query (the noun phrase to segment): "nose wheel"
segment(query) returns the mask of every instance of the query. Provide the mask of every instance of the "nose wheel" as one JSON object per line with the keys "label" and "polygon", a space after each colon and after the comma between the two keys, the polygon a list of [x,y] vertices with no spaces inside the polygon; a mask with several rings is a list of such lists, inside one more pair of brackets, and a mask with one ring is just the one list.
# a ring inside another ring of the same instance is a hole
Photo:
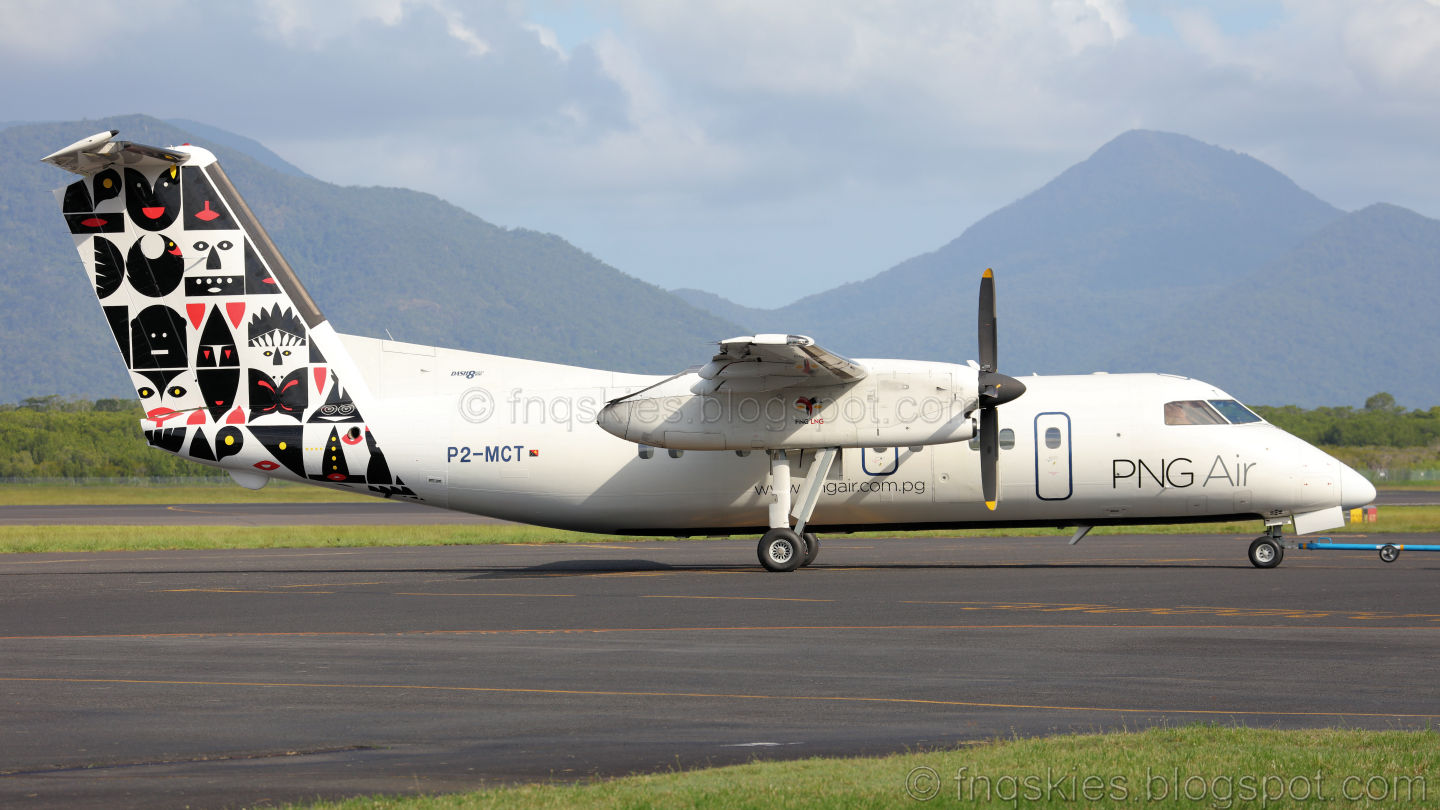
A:
{"label": "nose wheel", "polygon": [[1254,567],[1264,569],[1274,568],[1282,562],[1284,554],[1284,548],[1280,541],[1269,535],[1266,535],[1255,539],[1250,545],[1248,553],[1250,562]]}

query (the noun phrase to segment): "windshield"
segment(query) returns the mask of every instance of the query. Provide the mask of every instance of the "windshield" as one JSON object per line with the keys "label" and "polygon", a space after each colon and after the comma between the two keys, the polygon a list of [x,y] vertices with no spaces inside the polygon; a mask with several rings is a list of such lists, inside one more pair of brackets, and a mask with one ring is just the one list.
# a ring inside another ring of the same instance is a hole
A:
{"label": "windshield", "polygon": [[1231,424],[1243,424],[1263,421],[1262,419],[1242,404],[1235,400],[1210,400],[1209,404],[1221,413]]}
{"label": "windshield", "polygon": [[1188,400],[1167,402],[1164,407],[1164,424],[1169,425],[1213,425],[1254,423],[1264,421],[1237,400]]}
{"label": "windshield", "polygon": [[1195,400],[1189,401],[1174,401],[1166,403],[1164,409],[1164,420],[1166,425],[1206,425],[1225,424],[1225,420],[1212,408],[1205,401]]}

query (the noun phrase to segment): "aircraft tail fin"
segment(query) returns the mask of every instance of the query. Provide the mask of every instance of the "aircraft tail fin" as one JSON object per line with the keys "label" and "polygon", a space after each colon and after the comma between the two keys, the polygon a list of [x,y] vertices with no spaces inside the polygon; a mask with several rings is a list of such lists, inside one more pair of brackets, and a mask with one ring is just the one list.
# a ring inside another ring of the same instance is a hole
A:
{"label": "aircraft tail fin", "polygon": [[156,147],[116,140],[114,130],[87,137],[42,159],[82,177],[54,193],[146,414],[142,424],[150,445],[205,463],[225,467],[242,485],[261,486],[270,476],[341,485],[381,495],[415,496],[392,474],[364,416],[373,401],[365,382],[335,332],[210,151],[192,146]]}

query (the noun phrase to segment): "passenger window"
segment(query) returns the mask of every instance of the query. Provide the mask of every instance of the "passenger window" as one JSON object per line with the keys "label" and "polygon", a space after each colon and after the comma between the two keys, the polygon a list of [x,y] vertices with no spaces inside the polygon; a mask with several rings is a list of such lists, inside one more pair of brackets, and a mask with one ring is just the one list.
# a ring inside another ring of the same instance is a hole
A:
{"label": "passenger window", "polygon": [[1263,421],[1260,417],[1251,411],[1247,407],[1235,400],[1210,400],[1209,403],[1233,424],[1243,424]]}
{"label": "passenger window", "polygon": [[1050,449],[1058,449],[1061,445],[1061,433],[1058,427],[1051,427],[1046,429],[1044,438],[1045,446]]}
{"label": "passenger window", "polygon": [[1204,401],[1195,400],[1191,401],[1175,401],[1164,404],[1164,424],[1169,425],[1206,425],[1225,424],[1224,419]]}
{"label": "passenger window", "polygon": [[[1012,449],[1014,446],[1014,430],[1007,428],[999,431],[998,437],[999,449]],[[978,434],[971,438],[968,443],[971,450],[979,451],[980,442]]]}

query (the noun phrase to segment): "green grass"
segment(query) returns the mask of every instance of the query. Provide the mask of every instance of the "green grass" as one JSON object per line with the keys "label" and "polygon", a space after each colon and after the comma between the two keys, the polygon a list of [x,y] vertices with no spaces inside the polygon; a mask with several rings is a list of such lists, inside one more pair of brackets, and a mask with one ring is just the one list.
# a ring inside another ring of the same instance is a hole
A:
{"label": "green grass", "polygon": [[273,481],[260,490],[246,490],[228,479],[219,479],[213,484],[200,483],[173,485],[80,484],[28,483],[0,484],[0,505],[108,505],[131,504],[197,504],[335,502],[371,500],[371,496],[339,491],[300,483]]}
{"label": "green grass", "polygon": [[1116,805],[1155,808],[1307,807],[1338,808],[1435,806],[1440,800],[1440,775],[1434,767],[1439,740],[1434,732],[1376,731],[1329,729],[1286,731],[1197,725],[1098,735],[1072,735],[999,741],[952,750],[867,758],[758,762],[730,767],[636,776],[580,784],[528,785],[428,797],[367,797],[289,807],[310,810],[411,810],[613,808],[897,808],[969,806],[1075,808]]}
{"label": "green grass", "polygon": [[[489,544],[607,543],[675,539],[667,537],[620,536],[583,533],[521,525],[323,526],[308,525],[251,527],[209,526],[143,526],[89,525],[27,526],[0,526],[0,553],[169,550],[174,549],[228,549],[415,546]],[[1334,535],[1440,532],[1440,507],[1386,507],[1379,523],[1358,525],[1335,531]],[[1092,535],[1168,534],[1257,536],[1261,531],[1258,522],[1096,528]],[[913,537],[1069,537],[1070,530],[1042,529],[983,529],[904,532],[867,532],[829,537],[880,538]]]}
{"label": "green grass", "polygon": [[0,526],[0,553],[232,549],[384,547],[495,544],[541,544],[594,543],[674,538],[624,538],[519,525],[333,526],[280,526],[252,527],[204,526]]}

